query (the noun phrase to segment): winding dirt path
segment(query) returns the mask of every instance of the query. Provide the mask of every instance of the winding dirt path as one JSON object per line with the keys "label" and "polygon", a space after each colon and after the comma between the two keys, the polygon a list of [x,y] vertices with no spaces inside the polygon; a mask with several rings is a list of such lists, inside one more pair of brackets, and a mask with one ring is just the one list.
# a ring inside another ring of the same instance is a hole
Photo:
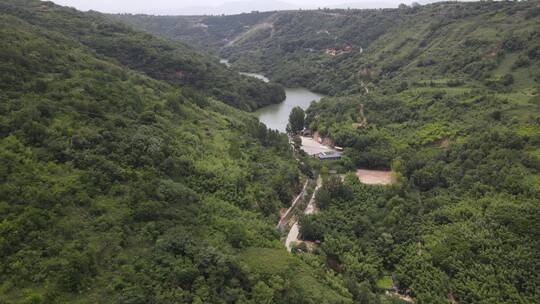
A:
{"label": "winding dirt path", "polygon": [[392,297],[399,298],[399,299],[408,303],[415,303],[415,299],[409,296],[403,295],[398,293],[394,291],[386,291],[386,293],[387,295]]}
{"label": "winding dirt path", "polygon": [[305,183],[302,190],[296,197],[293,201],[291,205],[287,210],[281,217],[279,223],[278,221],[277,228],[280,230],[284,229],[289,221],[292,210],[294,209],[300,200],[305,194],[305,192],[309,183],[309,178]]}
{"label": "winding dirt path", "polygon": [[289,252],[292,250],[292,244],[298,242],[299,228],[298,222],[295,222],[293,226],[291,228],[287,237],[285,244],[286,247]]}
{"label": "winding dirt path", "polygon": [[[299,225],[297,220],[291,228],[288,234],[285,243],[286,248],[290,252],[292,248],[292,245],[300,241],[298,237],[299,235]],[[315,198],[318,191],[322,185],[322,178],[319,176],[317,180],[317,184],[315,189],[305,210],[304,209],[304,214],[313,214],[317,212],[315,202]]]}

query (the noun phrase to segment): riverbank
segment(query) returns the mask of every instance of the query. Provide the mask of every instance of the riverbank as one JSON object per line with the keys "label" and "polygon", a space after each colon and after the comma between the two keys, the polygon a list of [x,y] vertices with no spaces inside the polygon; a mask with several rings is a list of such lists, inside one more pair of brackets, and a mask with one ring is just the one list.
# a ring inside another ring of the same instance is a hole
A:
{"label": "riverbank", "polygon": [[[265,124],[270,129],[277,130],[284,133],[286,132],[286,127],[288,123],[289,114],[294,107],[300,107],[305,110],[310,106],[312,102],[319,100],[326,96],[312,92],[304,88],[285,88],[286,99],[280,103],[274,104],[261,108],[254,112],[261,122]],[[239,72],[241,74],[247,76],[256,78],[268,83],[271,80],[265,76],[257,73]],[[220,63],[224,64],[228,67],[232,66],[227,59],[220,59]]]}
{"label": "riverbank", "polygon": [[282,103],[267,106],[255,111],[255,114],[259,119],[263,123],[269,128],[285,133],[290,113],[294,107],[299,107],[305,110],[314,102],[318,101],[324,97],[323,95],[317,94],[302,88],[285,88],[286,98]]}

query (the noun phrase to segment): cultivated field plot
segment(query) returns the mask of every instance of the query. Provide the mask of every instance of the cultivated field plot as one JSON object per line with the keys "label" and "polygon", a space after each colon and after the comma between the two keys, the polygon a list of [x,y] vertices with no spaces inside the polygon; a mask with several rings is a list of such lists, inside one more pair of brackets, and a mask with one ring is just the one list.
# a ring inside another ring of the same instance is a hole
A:
{"label": "cultivated field plot", "polygon": [[369,170],[359,169],[356,174],[361,182],[365,184],[376,185],[391,185],[394,181],[391,171],[385,171]]}

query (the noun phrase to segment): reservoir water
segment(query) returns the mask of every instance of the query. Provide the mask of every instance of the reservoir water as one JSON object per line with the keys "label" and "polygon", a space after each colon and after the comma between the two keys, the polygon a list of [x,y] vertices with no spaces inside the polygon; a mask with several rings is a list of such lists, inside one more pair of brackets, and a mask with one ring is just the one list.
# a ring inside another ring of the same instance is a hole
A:
{"label": "reservoir water", "polygon": [[288,123],[289,114],[294,107],[298,106],[305,110],[308,108],[312,101],[318,101],[325,96],[317,94],[303,88],[285,88],[286,95],[286,99],[281,103],[264,107],[256,111],[255,114],[259,119],[263,123],[270,129],[275,129],[282,132],[286,132],[286,127]]}
{"label": "reservoir water", "polygon": [[[325,96],[323,95],[315,93],[303,88],[285,88],[286,98],[282,103],[272,105],[261,108],[254,113],[259,119],[263,123],[269,128],[277,130],[281,132],[286,132],[286,127],[288,123],[289,114],[294,107],[298,106],[305,110],[310,106],[311,102],[319,100]],[[239,74],[257,78],[266,82],[271,81],[263,75],[254,73],[246,73],[242,72]],[[230,67],[230,62],[226,59],[220,59],[220,63],[224,64],[228,67]]]}

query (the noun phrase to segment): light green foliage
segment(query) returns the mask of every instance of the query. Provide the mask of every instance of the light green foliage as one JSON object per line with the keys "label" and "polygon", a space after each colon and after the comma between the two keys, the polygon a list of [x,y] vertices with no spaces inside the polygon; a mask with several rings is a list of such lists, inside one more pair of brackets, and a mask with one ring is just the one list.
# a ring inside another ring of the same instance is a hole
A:
{"label": "light green foliage", "polygon": [[388,290],[392,288],[393,286],[393,284],[392,277],[387,275],[385,276],[384,276],[377,281],[377,287],[383,289]]}
{"label": "light green foliage", "polygon": [[273,249],[255,248],[250,248],[243,253],[240,258],[246,265],[250,269],[260,278],[268,282],[268,286],[273,286],[275,291],[273,296],[275,303],[353,303],[349,300],[350,295],[341,285],[340,281],[334,282],[340,288],[334,288],[326,283],[319,282],[317,278],[324,278],[326,274],[317,272],[306,264],[295,258],[285,251]]}

